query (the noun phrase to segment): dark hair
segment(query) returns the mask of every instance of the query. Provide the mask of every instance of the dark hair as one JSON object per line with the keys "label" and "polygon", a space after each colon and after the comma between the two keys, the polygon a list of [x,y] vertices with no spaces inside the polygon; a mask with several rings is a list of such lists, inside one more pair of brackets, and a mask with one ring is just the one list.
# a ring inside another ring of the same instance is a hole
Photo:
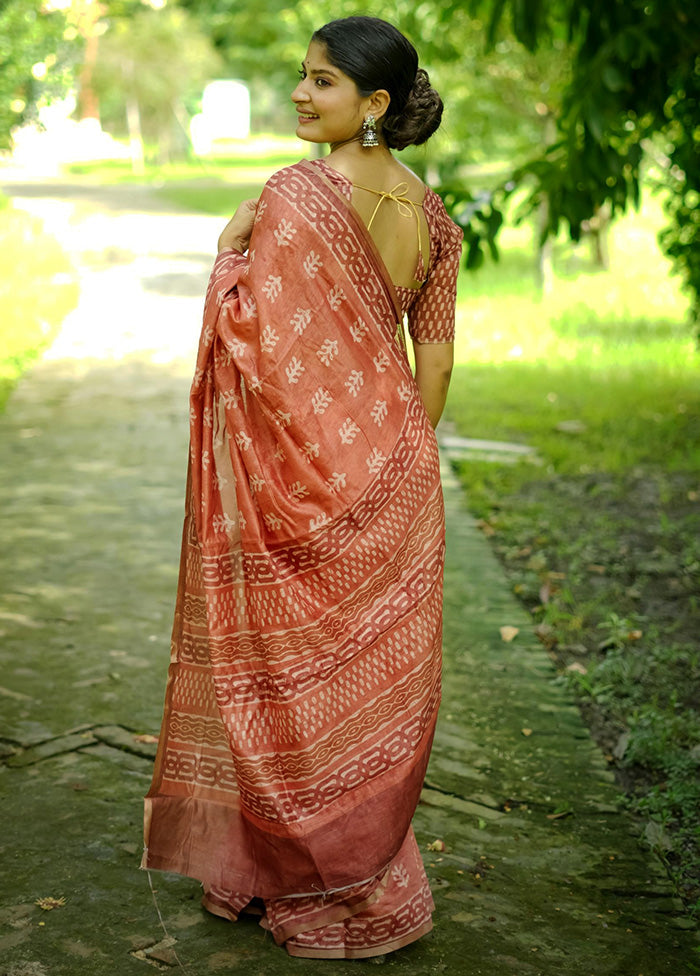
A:
{"label": "dark hair", "polygon": [[354,81],[362,98],[379,89],[385,89],[391,97],[387,112],[381,121],[381,132],[388,146],[400,150],[409,145],[421,145],[438,129],[442,116],[443,104],[438,93],[431,87],[427,71],[418,68],[418,56],[412,44],[392,25],[378,18],[356,16],[332,21],[314,32],[311,40],[324,45],[328,60]]}

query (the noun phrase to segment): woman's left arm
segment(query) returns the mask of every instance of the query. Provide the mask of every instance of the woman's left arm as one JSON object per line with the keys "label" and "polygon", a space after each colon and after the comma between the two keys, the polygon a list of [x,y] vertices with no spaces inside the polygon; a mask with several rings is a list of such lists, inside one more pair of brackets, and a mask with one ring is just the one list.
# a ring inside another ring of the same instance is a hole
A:
{"label": "woman's left arm", "polygon": [[453,342],[423,343],[413,340],[415,363],[415,379],[431,424],[435,429],[443,411],[448,391],[454,358],[454,347]]}

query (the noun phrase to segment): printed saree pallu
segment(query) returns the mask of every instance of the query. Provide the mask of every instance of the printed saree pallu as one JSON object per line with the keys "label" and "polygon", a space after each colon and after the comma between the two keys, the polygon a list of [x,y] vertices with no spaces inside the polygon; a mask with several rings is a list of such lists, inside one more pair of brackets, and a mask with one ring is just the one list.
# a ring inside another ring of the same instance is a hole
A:
{"label": "printed saree pallu", "polygon": [[439,700],[444,519],[436,442],[397,333],[397,299],[380,257],[358,216],[309,162],[276,173],[261,196],[248,257],[226,249],[216,260],[207,295],[204,322],[191,396],[191,447],[180,575],[164,716],[152,787],[146,800],[144,867],[178,872],[203,881],[211,909],[231,919],[254,896],[264,900],[274,937],[296,955],[359,956],[397,947],[429,929],[432,903],[410,825],[428,761]]}

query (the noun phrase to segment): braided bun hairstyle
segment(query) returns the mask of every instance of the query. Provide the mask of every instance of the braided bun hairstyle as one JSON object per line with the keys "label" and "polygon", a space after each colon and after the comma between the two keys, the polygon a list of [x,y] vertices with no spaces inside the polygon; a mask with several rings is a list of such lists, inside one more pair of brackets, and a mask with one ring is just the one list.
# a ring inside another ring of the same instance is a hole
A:
{"label": "braided bun hairstyle", "polygon": [[381,134],[389,147],[399,150],[424,143],[439,127],[443,110],[443,103],[438,93],[431,87],[427,71],[418,67],[418,56],[412,44],[392,25],[378,18],[355,16],[333,21],[313,33],[312,40],[324,46],[329,61],[354,81],[362,98],[380,89],[386,90],[390,97],[389,108],[380,123]]}

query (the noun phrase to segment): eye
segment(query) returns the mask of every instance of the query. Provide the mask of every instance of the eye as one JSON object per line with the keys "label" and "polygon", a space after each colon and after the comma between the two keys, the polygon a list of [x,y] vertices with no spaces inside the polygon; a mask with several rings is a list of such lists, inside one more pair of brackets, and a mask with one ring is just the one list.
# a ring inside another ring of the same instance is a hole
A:
{"label": "eye", "polygon": [[322,88],[330,86],[330,82],[326,79],[319,77],[316,81],[317,86]]}

